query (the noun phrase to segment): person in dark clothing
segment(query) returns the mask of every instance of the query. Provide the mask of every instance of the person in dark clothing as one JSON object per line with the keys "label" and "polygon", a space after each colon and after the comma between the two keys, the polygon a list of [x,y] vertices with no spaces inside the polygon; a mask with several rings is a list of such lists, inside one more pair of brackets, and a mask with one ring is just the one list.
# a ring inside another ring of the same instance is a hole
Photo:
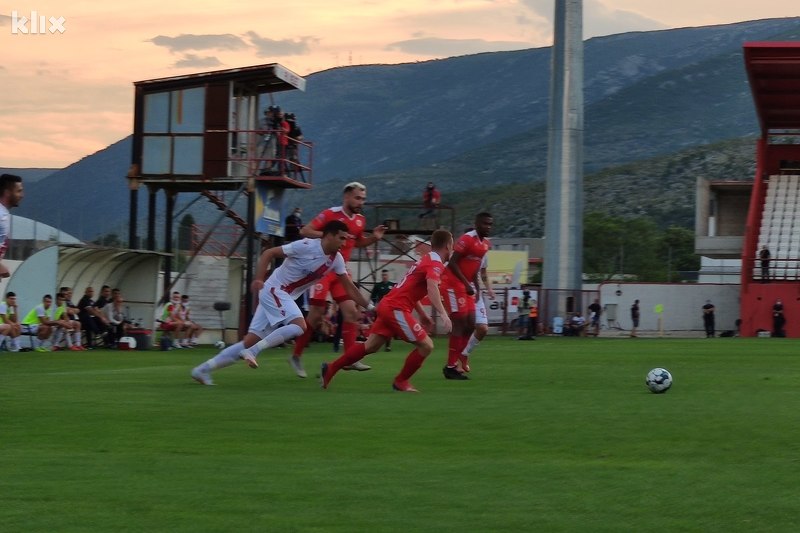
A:
{"label": "person in dark clothing", "polygon": [[784,328],[786,321],[784,314],[784,307],[780,298],[778,298],[772,308],[773,324],[773,328],[772,337],[785,337],[786,335]]}
{"label": "person in dark clothing", "polygon": [[706,300],[706,303],[702,306],[704,327],[706,334],[706,338],[711,338],[715,337],[715,318],[714,314],[715,310],[715,306],[711,302],[710,300]]}
{"label": "person in dark clothing", "polygon": [[769,266],[771,255],[767,245],[763,245],[761,250],[759,252],[759,256],[761,268],[761,280],[763,284],[769,281]]}
{"label": "person in dark clothing", "polygon": [[637,299],[631,307],[631,317],[633,325],[630,336],[633,337],[637,337],[636,333],[638,328],[640,319],[640,315],[639,300]]}
{"label": "person in dark clothing", "polygon": [[[371,301],[376,305],[382,300],[396,284],[395,282],[389,280],[389,272],[387,269],[383,269],[381,273],[381,281],[374,284],[370,297]],[[391,339],[388,339],[385,346],[385,351],[391,351]]]}
{"label": "person in dark clothing", "polygon": [[301,217],[302,211],[300,207],[296,207],[290,215],[285,218],[285,236],[284,238],[286,243],[292,242],[301,239],[300,230],[302,228],[303,224]]}
{"label": "person in dark clothing", "polygon": [[108,322],[101,312],[96,307],[96,303],[93,297],[94,293],[93,287],[87,287],[84,295],[78,303],[79,317],[82,327],[86,332],[87,336],[86,341],[86,347],[90,349],[94,349],[94,334],[100,334],[105,335],[108,330]]}

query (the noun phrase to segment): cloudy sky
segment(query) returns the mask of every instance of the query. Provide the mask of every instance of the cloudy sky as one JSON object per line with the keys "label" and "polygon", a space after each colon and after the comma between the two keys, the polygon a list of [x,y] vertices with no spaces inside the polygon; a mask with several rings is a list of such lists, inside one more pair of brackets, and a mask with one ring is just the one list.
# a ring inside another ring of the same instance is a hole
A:
{"label": "cloudy sky", "polygon": [[[290,2],[243,0],[208,2],[201,0],[123,0],[104,2],[40,0],[3,3],[0,13],[0,167],[63,167],[130,134],[132,126],[132,81],[211,70],[277,62],[302,75],[337,66],[371,63],[397,63],[485,52],[547,46],[551,44],[554,0],[297,0]],[[757,2],[732,2],[728,0],[584,0],[584,34],[586,38],[632,31],[707,25],[799,15],[794,3],[787,0],[761,0]],[[45,18],[45,28],[33,28],[32,11]]]}

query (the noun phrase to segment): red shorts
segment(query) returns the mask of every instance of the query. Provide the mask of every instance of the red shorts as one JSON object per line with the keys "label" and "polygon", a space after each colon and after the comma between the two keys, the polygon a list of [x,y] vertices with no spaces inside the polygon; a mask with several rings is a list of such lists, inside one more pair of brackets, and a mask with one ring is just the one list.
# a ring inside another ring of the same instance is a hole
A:
{"label": "red shorts", "polygon": [[411,311],[393,308],[389,306],[379,306],[377,310],[377,317],[371,328],[370,333],[379,335],[390,339],[396,337],[411,343],[425,339],[427,337],[427,333],[420,323],[416,320]]}
{"label": "red shorts", "polygon": [[454,314],[474,314],[476,309],[475,296],[468,295],[464,286],[460,284],[459,289],[448,285],[440,285],[440,292],[445,309],[450,317]]}
{"label": "red shorts", "polygon": [[313,306],[324,307],[329,293],[334,301],[339,302],[352,299],[347,293],[338,278],[338,275],[334,272],[330,272],[316,283],[309,289],[309,304]]}

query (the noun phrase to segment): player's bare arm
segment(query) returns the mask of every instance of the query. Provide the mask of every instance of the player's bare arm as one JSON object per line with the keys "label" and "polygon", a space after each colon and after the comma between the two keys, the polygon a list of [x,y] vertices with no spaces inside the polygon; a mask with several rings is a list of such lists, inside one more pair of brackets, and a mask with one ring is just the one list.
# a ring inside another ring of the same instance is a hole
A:
{"label": "player's bare arm", "polygon": [[419,317],[420,321],[422,325],[426,330],[430,330],[433,325],[433,321],[431,317],[427,314],[424,308],[420,302],[416,302],[415,309]]}
{"label": "player's bare arm", "polygon": [[280,258],[285,258],[286,256],[281,246],[266,249],[259,258],[254,278],[251,284],[251,291],[258,292],[262,288],[267,277],[268,269],[275,259]]}
{"label": "player's bare arm", "polygon": [[495,300],[495,294],[491,285],[489,282],[488,277],[487,268],[480,268],[480,277],[487,295],[490,300]]}
{"label": "player's bare arm", "polygon": [[468,295],[475,295],[475,290],[471,282],[468,280],[466,278],[458,265],[461,255],[458,251],[454,251],[449,261],[447,266],[456,277],[460,281],[464,284],[466,291]]}
{"label": "player's bare arm", "polygon": [[387,229],[387,227],[383,225],[380,225],[373,228],[371,235],[367,236],[362,235],[356,242],[356,247],[362,248],[363,247],[368,246],[382,239]]}
{"label": "player's bare arm", "polygon": [[347,274],[339,274],[338,278],[350,298],[363,308],[368,309],[372,304],[369,299],[365,297],[358,289]]}
{"label": "player's bare arm", "polygon": [[450,333],[452,329],[452,323],[447,313],[444,308],[439,290],[439,284],[437,280],[427,279],[427,289],[428,297],[433,307],[442,318],[445,333]]}
{"label": "player's bare arm", "polygon": [[300,229],[300,235],[306,238],[322,238],[322,231],[316,229],[309,223],[305,225]]}

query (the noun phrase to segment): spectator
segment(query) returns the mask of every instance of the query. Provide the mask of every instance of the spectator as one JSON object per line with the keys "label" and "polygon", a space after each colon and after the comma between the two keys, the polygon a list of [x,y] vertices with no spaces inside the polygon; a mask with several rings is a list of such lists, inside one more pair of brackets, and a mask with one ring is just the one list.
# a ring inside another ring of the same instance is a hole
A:
{"label": "spectator", "polygon": [[764,244],[759,252],[759,256],[761,268],[761,280],[763,284],[769,281],[769,266],[771,254],[766,244]]}
{"label": "spectator", "polygon": [[204,329],[202,327],[191,319],[191,311],[188,295],[181,295],[181,306],[179,314],[184,326],[185,336],[182,342],[182,347],[187,348],[198,345],[198,338]]}
{"label": "spectator", "polygon": [[301,128],[297,125],[294,113],[286,113],[285,120],[289,126],[286,153],[286,158],[288,161],[288,170],[287,174],[295,179],[298,174],[301,180],[305,181],[303,170],[300,165],[298,144],[303,138],[303,134]]}
{"label": "spectator", "polygon": [[[374,284],[370,297],[373,304],[377,306],[377,305],[389,292],[396,284],[395,282],[389,280],[389,272],[386,268],[381,271],[381,281]],[[386,343],[384,350],[388,352],[391,351],[391,338],[389,338]]]}
{"label": "spectator", "polygon": [[566,327],[566,336],[583,336],[586,320],[580,312],[575,312]]}
{"label": "spectator", "polygon": [[74,351],[83,351],[83,347],[81,341],[81,325],[79,321],[70,318],[66,297],[63,293],[59,292],[56,296],[56,304],[53,315],[53,319],[56,324],[55,330],[53,334],[53,351],[59,351],[62,338],[68,349]]}
{"label": "spectator", "polygon": [[538,332],[538,313],[539,313],[537,300],[531,300],[530,309],[528,315],[528,327],[527,334],[529,338],[528,340],[535,340]]}
{"label": "spectator", "polygon": [[706,300],[706,303],[702,306],[703,318],[704,326],[706,334],[706,338],[711,338],[715,337],[715,307],[710,300]]}
{"label": "spectator", "polygon": [[[262,146],[259,155],[259,159],[265,159],[264,164],[264,170],[261,171],[260,175],[266,175],[273,164],[275,159],[277,146],[277,136],[274,130],[275,114],[276,106],[269,106],[264,112],[264,117],[261,124],[262,129],[264,132],[262,139]],[[259,161],[259,168],[261,165],[261,161]]]}
{"label": "spectator", "polygon": [[640,315],[639,300],[637,299],[631,307],[631,317],[633,326],[631,332],[630,337],[637,338],[637,329],[639,325]]}
{"label": "spectator", "polygon": [[20,340],[21,330],[21,326],[19,322],[19,316],[17,304],[17,298],[15,292],[8,292],[4,301],[0,302],[0,322],[4,325],[8,326],[2,334],[8,350],[12,352],[18,352],[21,348]]}
{"label": "spectator", "polygon": [[26,329],[26,332],[36,336],[33,339],[35,351],[44,352],[50,351],[44,345],[46,341],[50,338],[53,328],[56,324],[51,317],[51,309],[53,301],[51,294],[46,294],[42,299],[42,303],[33,308],[25,317],[22,322],[22,326]]}
{"label": "spectator", "polygon": [[518,340],[532,340],[532,336],[530,334],[530,314],[531,306],[533,301],[529,290],[524,289],[522,293],[522,298],[519,302],[517,307],[518,309]]}
{"label": "spectator", "polygon": [[105,342],[105,337],[108,330],[108,322],[104,315],[96,307],[96,303],[94,299],[94,288],[90,286],[85,289],[84,295],[77,305],[79,319],[82,327],[86,332],[86,345],[87,349],[94,349],[95,345],[94,335],[100,334]]}
{"label": "spectator", "polygon": [[5,254],[9,246],[10,238],[11,220],[10,209],[18,206],[24,196],[22,181],[21,177],[9,174],[2,174],[0,177],[0,278],[6,278],[10,276],[10,272],[8,268],[2,261]]}
{"label": "spectator", "polygon": [[423,212],[419,214],[419,218],[424,221],[428,219],[433,219],[433,224],[435,227],[436,223],[437,211],[440,205],[441,195],[433,182],[429,182],[423,192]]}
{"label": "spectator", "polygon": [[302,219],[301,217],[302,211],[300,207],[295,207],[292,213],[285,218],[285,242],[287,243],[302,239],[301,238],[300,231],[303,225]]}
{"label": "spectator", "polygon": [[590,324],[593,329],[593,334],[595,337],[599,336],[600,324],[600,317],[602,312],[602,308],[599,302],[599,299],[595,299],[593,303],[589,305],[588,309],[590,318]]}
{"label": "spectator", "polygon": [[777,337],[785,337],[786,335],[784,329],[785,323],[786,321],[784,313],[784,307],[780,298],[778,298],[772,308],[773,328],[772,336]]}

